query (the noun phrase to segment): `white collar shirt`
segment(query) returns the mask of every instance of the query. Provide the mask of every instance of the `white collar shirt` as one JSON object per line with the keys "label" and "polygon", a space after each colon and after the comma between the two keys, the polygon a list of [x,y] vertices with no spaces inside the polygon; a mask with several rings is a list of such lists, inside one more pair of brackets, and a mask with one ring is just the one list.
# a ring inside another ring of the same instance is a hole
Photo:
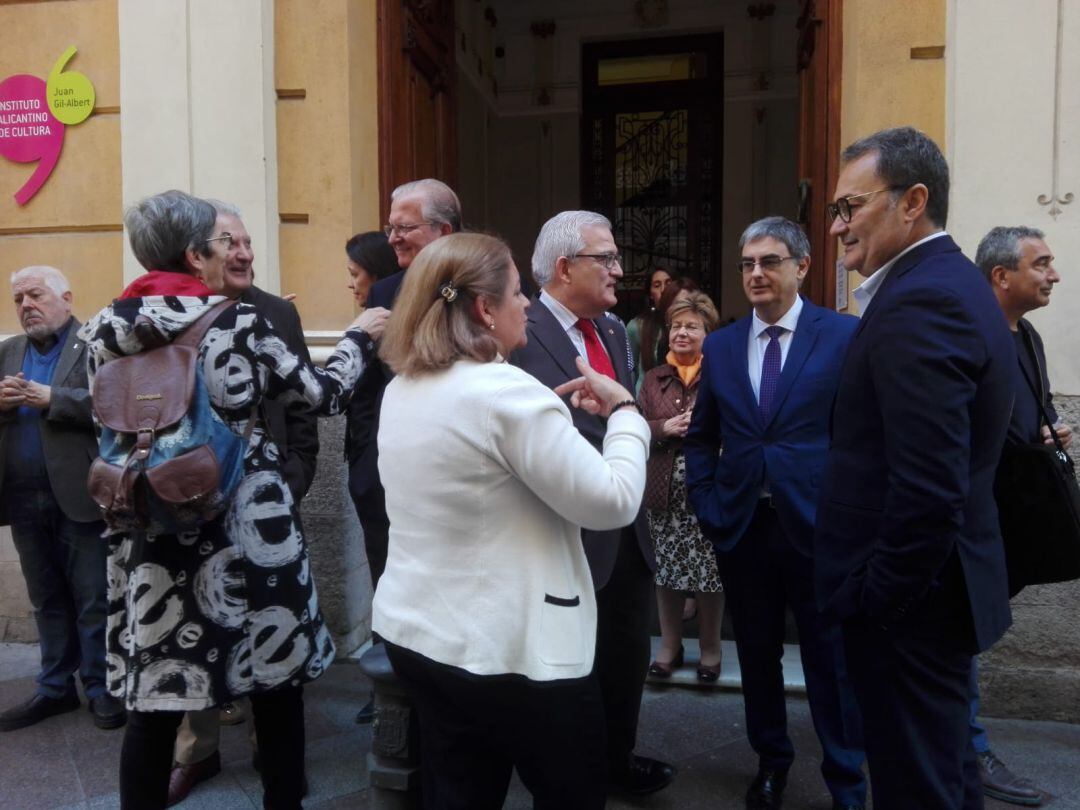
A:
{"label": "white collar shirt", "polygon": [[865,313],[872,299],[880,288],[889,272],[899,259],[912,250],[919,246],[936,238],[947,235],[943,229],[928,236],[910,245],[883,265],[863,282],[860,286],[852,291],[852,296],[858,305],[860,315]]}
{"label": "white collar shirt", "polygon": [[[755,399],[759,400],[762,368],[766,348],[770,338],[764,331],[771,325],[761,320],[754,310],[749,332],[747,361],[750,380]],[[803,306],[803,299],[798,295],[789,310],[774,324],[786,330],[778,337],[781,353],[781,369],[782,371]]]}

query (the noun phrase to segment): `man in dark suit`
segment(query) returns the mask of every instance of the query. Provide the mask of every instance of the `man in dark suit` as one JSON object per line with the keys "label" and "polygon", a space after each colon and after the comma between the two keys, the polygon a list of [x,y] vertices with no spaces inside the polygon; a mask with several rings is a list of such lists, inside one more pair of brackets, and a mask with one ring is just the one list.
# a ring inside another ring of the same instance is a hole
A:
{"label": "man in dark suit", "polygon": [[36,694],[28,701],[0,714],[0,732],[22,728],[80,706],[73,678],[78,670],[97,727],[114,728],[125,724],[123,705],[107,693],[105,640],[106,620],[106,543],[98,507],[89,496],[86,483],[89,466],[98,453],[87,380],[85,344],[76,337],[80,323],[72,315],[72,294],[66,277],[54,267],[26,267],[11,276],[16,311],[25,333],[0,343],[0,523],[10,526],[38,628],[41,659]]}
{"label": "man in dark suit", "polygon": [[[206,278],[205,282],[214,292],[252,305],[268,316],[277,333],[292,352],[306,359],[309,355],[299,314],[291,302],[257,288],[254,283],[252,242],[236,207],[216,200],[210,200],[218,215],[211,240],[225,242],[226,258],[221,278]],[[244,718],[243,704],[227,704],[219,715],[218,708],[187,713],[178,731],[173,767],[170,777],[168,800],[170,806],[183,800],[196,784],[217,774],[221,768],[219,749],[221,714],[226,715],[226,722],[242,722]],[[314,480],[319,444],[317,418],[301,404],[285,405],[273,400],[266,400],[262,410],[271,438],[282,453],[284,477],[296,504],[302,500]]]}
{"label": "man in dark suit", "polygon": [[[362,529],[374,589],[385,567],[389,526],[385,508],[385,496],[379,479],[377,437],[382,394],[393,374],[383,363],[376,363],[366,370],[353,395],[347,417],[346,455],[349,466],[349,489]],[[423,179],[401,185],[392,192],[389,224],[384,228],[398,261],[400,271],[372,285],[367,306],[391,309],[406,272],[420,250],[438,238],[461,230],[461,209],[457,196],[449,186],[435,179]]]}
{"label": "man in dark suit", "polygon": [[1013,400],[1012,376],[1016,356],[1004,317],[982,275],[945,232],[949,184],[948,167],[936,144],[911,127],[881,131],[849,146],[842,155],[831,232],[843,242],[843,266],[868,278],[855,293],[863,314],[849,348],[835,402],[832,440],[823,480],[814,547],[818,603],[831,620],[842,622],[849,671],[862,712],[875,809],[981,808],[982,798],[975,755],[968,733],[969,683],[972,655],[994,643],[1010,625],[1006,568],[992,486]]}
{"label": "man in dark suit", "polygon": [[747,808],[779,808],[794,752],[787,728],[782,659],[786,606],[796,618],[809,705],[824,754],[822,772],[836,808],[863,808],[866,794],[858,710],[846,673],[839,627],[822,622],[814,597],[812,546],[820,473],[827,453],[829,412],[847,345],[859,321],[816,306],[798,295],[810,264],[810,244],[798,225],[778,216],[753,222],[742,235],[740,268],[744,290],[754,312],[706,338],[700,388],[685,444],[688,495],[705,536],[713,541],[738,649],[749,741],[759,758],[759,770],[746,795]]}
{"label": "man in dark suit", "polygon": [[[349,490],[363,533],[373,592],[385,568],[388,545],[389,521],[386,512],[384,491],[379,477],[377,440],[382,393],[394,374],[384,363],[376,362],[366,369],[355,389],[347,412],[345,450],[348,472]],[[461,230],[462,224],[460,203],[454,191],[441,181],[429,178],[403,184],[392,191],[389,222],[384,228],[400,268],[398,272],[376,282],[369,293],[367,306],[391,309],[406,272],[418,253],[428,244],[442,237]],[[358,723],[370,723],[374,716],[374,697],[355,716]]]}
{"label": "man in dark suit", "polygon": [[[622,272],[609,220],[597,213],[567,210],[551,218],[540,231],[532,259],[533,277],[542,290],[528,311],[527,344],[509,359],[551,388],[579,376],[574,359],[584,356],[592,366],[633,391],[625,330],[619,320],[604,313],[616,304],[615,289]],[[609,781],[613,788],[633,794],[647,794],[667,786],[675,772],[667,763],[634,754],[641,697],[650,654],[649,611],[655,558],[644,512],[640,511],[633,524],[616,531],[581,531],[584,549],[589,562],[597,600],[597,642],[595,672],[599,680],[607,725]],[[600,450],[605,432],[604,420],[579,409],[571,409],[576,428]]]}

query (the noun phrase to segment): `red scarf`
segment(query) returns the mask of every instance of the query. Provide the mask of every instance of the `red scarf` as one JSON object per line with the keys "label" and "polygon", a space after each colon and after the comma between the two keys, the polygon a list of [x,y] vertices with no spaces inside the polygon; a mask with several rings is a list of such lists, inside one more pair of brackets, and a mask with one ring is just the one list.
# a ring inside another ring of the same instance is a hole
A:
{"label": "red scarf", "polygon": [[202,281],[187,273],[156,270],[151,270],[127,286],[119,296],[120,299],[137,298],[155,295],[192,296],[196,297],[209,296],[214,294]]}

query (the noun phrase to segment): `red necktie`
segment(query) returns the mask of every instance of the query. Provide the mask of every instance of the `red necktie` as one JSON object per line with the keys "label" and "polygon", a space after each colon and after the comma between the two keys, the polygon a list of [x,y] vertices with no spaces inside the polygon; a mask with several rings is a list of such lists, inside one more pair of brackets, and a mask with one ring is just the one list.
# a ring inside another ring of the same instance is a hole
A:
{"label": "red necktie", "polygon": [[585,342],[588,362],[594,370],[615,380],[617,379],[612,363],[598,337],[595,326],[591,320],[579,319],[576,324],[577,328],[581,331]]}

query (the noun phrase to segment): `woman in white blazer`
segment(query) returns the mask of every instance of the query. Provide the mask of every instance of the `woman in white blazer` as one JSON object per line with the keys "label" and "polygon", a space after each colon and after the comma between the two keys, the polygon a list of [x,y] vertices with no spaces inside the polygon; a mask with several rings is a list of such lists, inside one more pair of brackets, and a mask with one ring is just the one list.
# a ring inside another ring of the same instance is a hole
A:
{"label": "woman in white blazer", "polygon": [[[391,527],[387,566],[374,598],[373,629],[384,639],[391,662],[416,703],[420,723],[425,808],[501,808],[513,767],[534,797],[536,808],[602,808],[605,800],[604,727],[598,688],[592,676],[597,610],[579,528],[612,529],[633,521],[642,498],[650,433],[628,390],[579,361],[583,376],[553,391],[503,359],[526,342],[526,300],[508,247],[498,239],[480,234],[453,234],[426,246],[408,270],[380,352],[397,375],[385,390],[378,438],[381,475]],[[572,404],[610,417],[602,456],[580,435],[560,395],[569,395]]]}

